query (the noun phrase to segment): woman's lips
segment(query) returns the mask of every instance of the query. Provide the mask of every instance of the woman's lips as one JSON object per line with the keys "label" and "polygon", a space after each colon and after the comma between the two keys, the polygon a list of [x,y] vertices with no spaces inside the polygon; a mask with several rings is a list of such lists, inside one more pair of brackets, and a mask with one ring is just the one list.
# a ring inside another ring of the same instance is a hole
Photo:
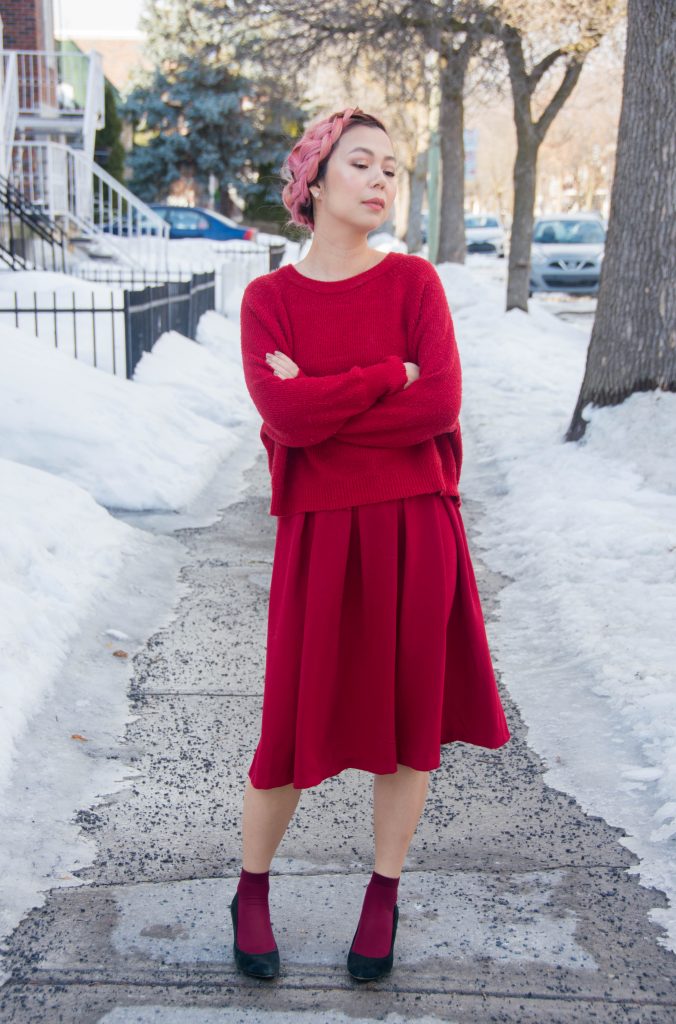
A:
{"label": "woman's lips", "polygon": [[364,201],[364,205],[370,206],[372,208],[380,211],[384,208],[383,204],[377,201]]}

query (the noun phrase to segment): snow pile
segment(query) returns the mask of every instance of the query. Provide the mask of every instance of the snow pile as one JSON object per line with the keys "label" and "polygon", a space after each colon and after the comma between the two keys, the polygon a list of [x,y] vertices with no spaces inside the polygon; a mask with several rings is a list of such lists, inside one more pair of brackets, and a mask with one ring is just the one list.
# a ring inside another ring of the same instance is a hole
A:
{"label": "snow pile", "polygon": [[[134,371],[134,382],[152,388],[155,394],[163,394],[177,407],[181,406],[224,427],[236,428],[251,420],[253,407],[245,385],[242,366],[238,325],[211,311],[201,318],[198,333],[199,345],[173,330],[162,335],[151,351],[144,354]],[[236,342],[231,336],[237,332]]]}
{"label": "snow pile", "polygon": [[[156,343],[155,350],[142,370],[142,385],[96,370],[14,328],[0,329],[0,349],[3,367],[2,400],[0,404],[0,457],[47,470],[82,486],[101,504],[114,509],[175,509],[185,507],[212,476],[219,461],[239,444],[235,428],[244,418],[237,380],[221,374],[220,410],[217,406],[218,380],[204,397],[200,416],[190,409],[205,374],[215,368],[210,353],[184,338],[195,358],[192,367],[183,346],[165,335]],[[163,353],[167,346],[171,350],[167,358],[178,360],[172,388],[167,385],[169,374]],[[217,423],[207,418],[216,413]]]}
{"label": "snow pile", "polygon": [[46,293],[51,297],[54,293],[61,295],[75,296],[76,300],[91,302],[92,295],[110,304],[111,290],[115,296],[121,287],[117,284],[91,281],[63,273],[46,271],[0,271],[0,293],[14,293],[23,298],[32,298],[36,293],[47,301]]}
{"label": "snow pile", "polygon": [[254,411],[245,389],[235,327],[216,314],[209,314],[198,327],[207,344],[200,345],[170,331],[137,364],[138,382],[126,381],[90,367],[13,328],[0,329],[0,353],[3,369],[0,409],[0,546],[2,621],[0,640],[4,673],[0,691],[0,789],[8,774],[14,745],[57,672],[93,598],[110,587],[119,567],[122,548],[131,548],[136,531],[113,517],[105,508],[120,510],[184,510],[211,478],[221,460],[237,451]]}
{"label": "snow pile", "polygon": [[0,582],[0,644],[3,666],[3,680],[0,690],[0,790],[6,784],[17,744],[49,688],[49,683],[66,658],[72,640],[77,636],[82,618],[96,593],[110,586],[118,573],[123,545],[130,544],[135,531],[106,512],[83,489],[52,474],[0,458],[0,563],[3,567]]}
{"label": "snow pile", "polygon": [[652,912],[669,931],[669,942],[676,947],[676,633],[676,461],[676,395],[662,392],[636,394],[618,407],[584,410],[590,425],[578,444],[563,442],[583,376],[588,339],[577,327],[562,323],[535,302],[530,313],[503,311],[505,291],[472,276],[466,267],[440,266],[454,318],[463,367],[464,391],[461,419],[467,449],[460,491],[486,502],[478,540],[488,567],[513,579],[499,594],[500,615],[490,635],[496,663],[529,728],[529,740],[549,766],[547,782],[576,796],[585,809],[628,831],[625,844],[641,858],[640,880],[667,892],[673,907]]}
{"label": "snow pile", "polygon": [[[44,889],[57,885],[82,883],[70,872],[95,858],[95,843],[82,835],[74,814],[125,783],[134,768],[107,758],[104,751],[115,746],[129,716],[126,689],[129,659],[169,609],[183,548],[168,536],[152,535],[120,520],[134,510],[181,511],[204,500],[217,467],[222,466],[218,509],[239,496],[240,474],[261,446],[250,422],[257,417],[243,382],[238,325],[212,312],[200,318],[198,344],[170,331],[138,363],[134,382],[95,369],[19,330],[0,327],[0,355],[3,371],[0,393],[0,708],[0,827],[7,840],[0,850],[0,937],[10,933],[28,909],[44,902]],[[52,289],[59,280],[41,282]],[[135,523],[153,517],[135,515]]]}

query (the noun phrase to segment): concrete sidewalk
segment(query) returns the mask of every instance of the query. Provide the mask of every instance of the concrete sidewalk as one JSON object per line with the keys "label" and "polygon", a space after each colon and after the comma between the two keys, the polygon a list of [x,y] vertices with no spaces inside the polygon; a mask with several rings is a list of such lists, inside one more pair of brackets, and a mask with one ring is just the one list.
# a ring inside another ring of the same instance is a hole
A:
{"label": "concrete sidewalk", "polygon": [[[216,525],[179,532],[189,555],[181,577],[189,587],[172,625],[151,638],[137,658],[130,696],[136,717],[115,757],[143,772],[125,790],[81,814],[82,826],[98,843],[98,860],[78,875],[89,884],[52,890],[43,908],[30,912],[10,940],[12,977],[0,990],[1,1022],[217,1024],[244,1022],[476,1022],[502,1021],[517,1024],[676,1021],[676,958],[662,946],[647,911],[667,905],[663,894],[643,888],[625,871],[636,859],[617,839],[621,832],[582,812],[573,799],[543,784],[541,761],[528,747],[516,707],[504,697],[513,739],[499,752],[455,744],[442,748],[442,767],[431,774],[427,804],[411,846],[399,888],[400,917],[392,975],[376,983],[353,982],[344,964],[372,867],[371,774],[351,769],[305,792],[272,866],[270,905],[283,968],[278,979],[266,982],[244,977],[234,968],[229,904],[239,876],[241,801],[246,772],[258,734],[265,650],[267,603],[276,521],[267,514],[269,486],[264,452],[246,476],[250,485],[243,500],[227,508]],[[505,581],[487,572],[472,548],[489,633],[496,595]],[[479,510],[463,495],[463,515],[470,541]]]}

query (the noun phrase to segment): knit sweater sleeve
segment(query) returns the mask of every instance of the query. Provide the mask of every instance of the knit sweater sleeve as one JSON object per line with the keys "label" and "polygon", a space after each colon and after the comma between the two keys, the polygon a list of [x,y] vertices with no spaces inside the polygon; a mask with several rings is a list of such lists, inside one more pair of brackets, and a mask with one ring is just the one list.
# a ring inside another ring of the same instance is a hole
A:
{"label": "knit sweater sleeve", "polygon": [[345,421],[368,408],[380,397],[402,389],[408,378],[401,357],[392,355],[370,366],[355,366],[346,372],[322,376],[311,376],[301,373],[295,378],[281,378],[276,376],[266,360],[265,353],[285,350],[286,341],[281,331],[275,331],[274,319],[267,315],[263,318],[244,297],[241,309],[241,345],[243,369],[246,385],[253,401],[264,422],[264,430],[274,441],[289,447],[303,447],[317,444],[334,435]]}
{"label": "knit sweater sleeve", "polygon": [[461,368],[452,319],[442,282],[436,269],[424,286],[411,346],[420,369],[420,377],[398,393],[384,396],[367,410],[352,417],[337,430],[335,437],[345,443],[370,447],[399,447],[415,445],[444,433],[450,433],[452,446],[462,460],[462,450],[458,420],[462,393]]}

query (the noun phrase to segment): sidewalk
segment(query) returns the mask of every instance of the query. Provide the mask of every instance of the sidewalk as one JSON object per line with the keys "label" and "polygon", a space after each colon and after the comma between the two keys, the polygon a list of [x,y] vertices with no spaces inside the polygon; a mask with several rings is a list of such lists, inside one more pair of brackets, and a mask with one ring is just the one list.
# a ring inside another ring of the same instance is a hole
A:
{"label": "sidewalk", "polygon": [[[372,866],[371,775],[351,769],[304,793],[271,869],[270,906],[282,962],[281,977],[269,983],[247,978],[234,968],[229,904],[239,876],[241,796],[258,731],[265,651],[267,602],[276,521],[267,514],[269,485],[263,452],[248,473],[249,491],[210,527],[179,532],[191,558],[181,573],[188,590],[170,627],[153,636],[136,659],[131,696],[135,719],[115,756],[144,774],[132,777],[128,790],[81,813],[82,826],[98,844],[98,860],[81,873],[82,887],[53,889],[44,907],[29,914],[11,938],[12,977],[0,990],[0,1021],[135,1024],[230,1024],[260,1021],[288,1024],[388,1021],[559,1024],[570,1022],[673,1022],[676,1018],[676,957],[660,945],[647,911],[666,905],[663,894],[643,888],[626,871],[637,860],[617,839],[623,833],[582,812],[573,799],[542,784],[543,765],[530,749],[515,705],[503,697],[513,739],[498,752],[458,744],[442,748],[442,767],[431,774],[427,804],[412,843],[399,887],[400,916],[393,973],[378,983],[359,984],[348,975],[345,961]],[[490,638],[496,595],[504,581],[486,571],[472,548]],[[463,494],[463,516],[470,541],[481,510]]]}

